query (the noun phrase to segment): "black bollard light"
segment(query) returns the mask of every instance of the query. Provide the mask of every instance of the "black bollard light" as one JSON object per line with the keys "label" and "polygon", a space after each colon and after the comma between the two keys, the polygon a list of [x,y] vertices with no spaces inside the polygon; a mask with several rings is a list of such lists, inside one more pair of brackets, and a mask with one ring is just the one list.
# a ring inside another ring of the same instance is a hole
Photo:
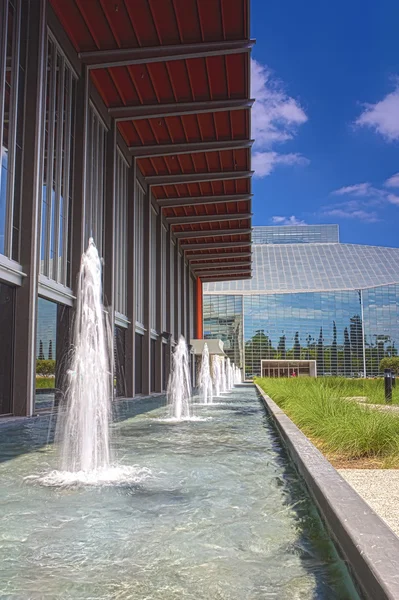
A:
{"label": "black bollard light", "polygon": [[385,369],[384,372],[384,380],[385,398],[385,402],[387,403],[391,403],[392,401],[392,373],[390,369]]}

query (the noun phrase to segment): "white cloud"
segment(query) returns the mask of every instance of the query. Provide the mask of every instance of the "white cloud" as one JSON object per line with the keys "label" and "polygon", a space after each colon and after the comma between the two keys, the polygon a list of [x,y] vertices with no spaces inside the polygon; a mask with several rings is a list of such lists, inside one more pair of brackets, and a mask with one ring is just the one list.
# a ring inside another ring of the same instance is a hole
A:
{"label": "white cloud", "polygon": [[272,224],[277,225],[306,225],[305,221],[299,219],[293,215],[289,217],[277,216],[273,216],[271,219]]}
{"label": "white cloud", "polygon": [[333,195],[346,195],[365,196],[369,194],[371,187],[371,183],[361,183],[353,185],[342,187],[332,192]]}
{"label": "white cloud", "polygon": [[384,185],[387,187],[395,188],[399,188],[399,173],[397,173],[385,181]]}
{"label": "white cloud", "polygon": [[372,223],[380,221],[379,217],[375,211],[369,211],[361,209],[356,209],[343,203],[339,208],[339,206],[328,208],[323,211],[323,215],[330,216],[337,218],[342,218],[355,219],[363,222]]}
{"label": "white cloud", "polygon": [[387,201],[391,204],[399,206],[399,196],[398,196],[394,194],[388,194],[387,197]]}
{"label": "white cloud", "polygon": [[380,101],[374,104],[365,104],[365,109],[355,122],[355,125],[370,127],[380,134],[389,141],[399,140],[399,82],[398,80],[394,91],[388,94]]}
{"label": "white cloud", "polygon": [[[304,111],[297,101],[286,93],[282,84],[273,77],[272,73],[267,67],[252,59],[251,64],[251,96],[256,100],[251,113],[252,135],[255,139],[255,153],[253,157],[254,169],[258,177],[264,177],[270,174],[276,164],[290,165],[295,164],[307,164],[306,159],[293,159],[292,156],[301,157],[297,154],[279,154],[274,149],[276,144],[285,142],[293,138],[299,126],[307,121],[307,117]],[[262,154],[264,159],[260,160]]]}
{"label": "white cloud", "polygon": [[277,165],[305,165],[309,164],[309,160],[297,153],[282,154],[272,151],[268,151],[264,152],[255,152],[252,156],[252,167],[258,177],[265,177],[271,173]]}
{"label": "white cloud", "polygon": [[[366,182],[342,187],[330,193],[331,196],[343,196],[341,201],[322,208],[321,214],[334,217],[356,219],[365,222],[373,223],[381,220],[379,213],[385,207],[389,204],[399,206],[399,196],[386,189],[374,186],[370,183]],[[399,186],[399,172],[384,182],[384,186],[393,188]],[[378,213],[376,209],[380,209]]]}

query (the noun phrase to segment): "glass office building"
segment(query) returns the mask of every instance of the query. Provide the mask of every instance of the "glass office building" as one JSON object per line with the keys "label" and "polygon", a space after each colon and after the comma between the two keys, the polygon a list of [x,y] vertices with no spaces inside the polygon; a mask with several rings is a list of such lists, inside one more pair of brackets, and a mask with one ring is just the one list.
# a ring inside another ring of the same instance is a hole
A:
{"label": "glass office building", "polygon": [[340,375],[354,377],[379,375],[379,363],[384,356],[397,356],[399,341],[399,249],[340,243],[337,225],[313,226],[255,227],[253,231],[253,279],[227,282],[209,283],[204,287],[204,337],[223,339],[228,355],[244,368],[246,376],[260,375],[261,359],[316,360],[318,375]]}

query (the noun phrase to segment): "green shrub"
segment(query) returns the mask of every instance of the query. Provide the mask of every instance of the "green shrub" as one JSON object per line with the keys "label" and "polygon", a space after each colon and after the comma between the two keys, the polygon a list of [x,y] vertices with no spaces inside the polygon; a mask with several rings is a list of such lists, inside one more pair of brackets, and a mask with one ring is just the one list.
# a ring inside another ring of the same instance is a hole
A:
{"label": "green shrub", "polygon": [[386,357],[381,360],[379,368],[382,373],[385,369],[389,369],[392,370],[397,376],[399,373],[399,357]]}
{"label": "green shrub", "polygon": [[48,376],[50,377],[36,377],[36,389],[54,389],[55,387],[55,377]]}
{"label": "green shrub", "polygon": [[257,382],[262,388],[287,414],[304,433],[320,443],[325,452],[337,453],[352,459],[374,457],[398,459],[399,455],[399,417],[396,413],[381,412],[347,399],[356,396],[370,396],[377,393],[379,398],[383,392],[382,382],[377,380],[351,380],[336,378],[328,378],[308,379],[294,378],[290,379],[258,379]]}
{"label": "green shrub", "polygon": [[55,375],[56,361],[54,360],[42,360],[38,359],[36,362],[36,373],[37,375],[48,376]]}

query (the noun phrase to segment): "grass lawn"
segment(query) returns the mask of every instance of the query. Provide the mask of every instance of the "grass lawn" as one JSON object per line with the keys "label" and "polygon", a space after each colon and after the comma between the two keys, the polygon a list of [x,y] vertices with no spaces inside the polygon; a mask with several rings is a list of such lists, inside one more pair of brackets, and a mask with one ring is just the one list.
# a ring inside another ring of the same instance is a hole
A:
{"label": "grass lawn", "polygon": [[[399,414],[378,411],[371,409],[366,409],[354,401],[348,401],[347,398],[360,397],[367,397],[367,401],[375,404],[384,402],[383,380],[352,380],[341,378],[322,378],[258,379],[254,380],[286,413],[336,467],[383,468],[399,468]],[[394,391],[394,403],[399,404],[399,381],[398,386]]]}
{"label": "grass lawn", "polygon": [[55,377],[42,377],[38,376],[40,377],[36,377],[36,389],[54,388],[55,386]]}

